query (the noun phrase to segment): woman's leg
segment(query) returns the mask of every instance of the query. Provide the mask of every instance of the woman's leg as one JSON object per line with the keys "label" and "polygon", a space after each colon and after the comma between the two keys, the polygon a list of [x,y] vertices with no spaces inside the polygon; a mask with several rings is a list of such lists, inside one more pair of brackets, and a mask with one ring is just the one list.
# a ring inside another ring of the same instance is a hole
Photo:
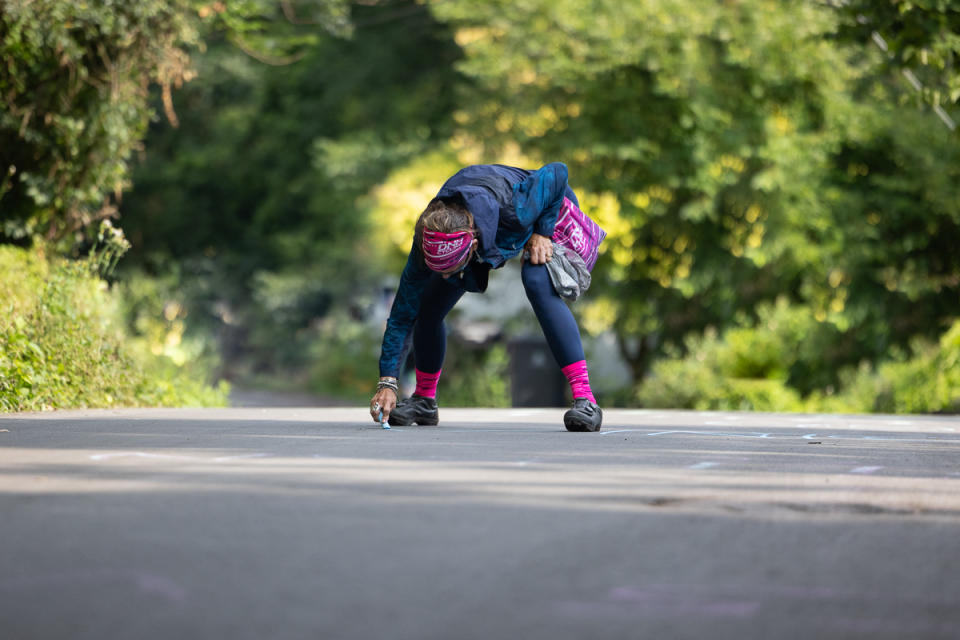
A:
{"label": "woman's leg", "polygon": [[579,329],[570,309],[553,288],[545,265],[535,265],[525,262],[522,268],[522,279],[528,297],[533,307],[549,345],[556,359],[569,383],[574,400],[573,407],[564,414],[564,425],[568,431],[598,432],[602,423],[602,410],[597,405],[591,389]]}
{"label": "woman's leg", "polygon": [[521,275],[526,294],[533,308],[549,346],[560,368],[585,359],[579,330],[572,312],[562,298],[557,294],[552,285],[545,265],[534,265],[526,261],[522,265]]}
{"label": "woman's leg", "polygon": [[568,381],[574,398],[585,398],[596,404],[590,387],[588,373],[579,329],[571,310],[563,299],[557,294],[550,281],[546,266],[524,262],[522,269],[522,279],[527,296],[531,303],[554,357]]}
{"label": "woman's leg", "polygon": [[416,395],[435,397],[437,384],[445,355],[446,343],[446,331],[444,319],[464,293],[464,289],[457,283],[446,280],[438,275],[433,275],[422,296],[420,310],[413,334],[413,343],[417,384]]}
{"label": "woman's leg", "polygon": [[465,291],[457,282],[450,283],[435,273],[427,283],[422,294],[419,312],[412,336],[416,387],[411,396],[399,402],[389,416],[389,425],[396,426],[415,424],[424,425],[438,425],[439,413],[436,398],[436,391],[446,347],[446,335],[444,319]]}

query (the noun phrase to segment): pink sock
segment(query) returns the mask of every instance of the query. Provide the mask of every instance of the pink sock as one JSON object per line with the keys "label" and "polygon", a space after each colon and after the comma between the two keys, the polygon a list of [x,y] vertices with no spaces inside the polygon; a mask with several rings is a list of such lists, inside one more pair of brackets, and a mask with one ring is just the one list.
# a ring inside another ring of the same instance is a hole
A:
{"label": "pink sock", "polygon": [[442,369],[434,373],[427,373],[415,368],[416,385],[414,394],[420,396],[432,398],[436,398],[436,392]]}
{"label": "pink sock", "polygon": [[563,373],[567,379],[571,387],[572,395],[575,398],[586,398],[596,404],[596,400],[592,392],[589,382],[589,377],[585,360],[581,360],[562,368]]}

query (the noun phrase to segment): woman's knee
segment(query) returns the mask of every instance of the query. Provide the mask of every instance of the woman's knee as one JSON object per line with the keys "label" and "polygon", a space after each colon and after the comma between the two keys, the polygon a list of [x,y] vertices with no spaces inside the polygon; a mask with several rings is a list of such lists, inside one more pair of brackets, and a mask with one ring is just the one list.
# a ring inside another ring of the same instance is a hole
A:
{"label": "woman's knee", "polygon": [[525,263],[521,271],[521,278],[527,296],[529,300],[539,299],[552,294],[552,286],[550,282],[548,273],[545,265],[533,265],[529,263]]}
{"label": "woman's knee", "polygon": [[420,310],[418,317],[418,322],[435,328],[443,323],[445,318],[462,296],[464,291],[444,281],[437,276],[429,282],[421,297]]}
{"label": "woman's knee", "polygon": [[418,316],[415,326],[415,331],[421,332],[434,333],[443,330],[445,318],[447,314],[447,310],[442,308],[428,306],[424,306]]}

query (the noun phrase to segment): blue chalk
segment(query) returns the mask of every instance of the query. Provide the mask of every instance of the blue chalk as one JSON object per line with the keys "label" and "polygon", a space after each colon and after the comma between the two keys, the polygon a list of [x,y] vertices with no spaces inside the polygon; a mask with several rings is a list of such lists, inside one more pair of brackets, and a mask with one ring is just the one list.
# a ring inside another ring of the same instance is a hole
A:
{"label": "blue chalk", "polygon": [[381,410],[379,413],[379,420],[382,428],[386,430],[388,430],[392,428],[388,424],[384,422],[383,417],[383,413]]}

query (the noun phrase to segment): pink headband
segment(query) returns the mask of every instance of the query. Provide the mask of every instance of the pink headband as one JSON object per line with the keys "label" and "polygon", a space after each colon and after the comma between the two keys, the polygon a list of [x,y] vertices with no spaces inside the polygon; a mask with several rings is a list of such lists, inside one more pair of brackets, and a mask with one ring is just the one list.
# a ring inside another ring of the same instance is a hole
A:
{"label": "pink headband", "polygon": [[472,249],[473,231],[469,230],[452,233],[445,233],[424,229],[422,245],[426,264],[432,271],[445,272],[457,266],[466,259]]}

